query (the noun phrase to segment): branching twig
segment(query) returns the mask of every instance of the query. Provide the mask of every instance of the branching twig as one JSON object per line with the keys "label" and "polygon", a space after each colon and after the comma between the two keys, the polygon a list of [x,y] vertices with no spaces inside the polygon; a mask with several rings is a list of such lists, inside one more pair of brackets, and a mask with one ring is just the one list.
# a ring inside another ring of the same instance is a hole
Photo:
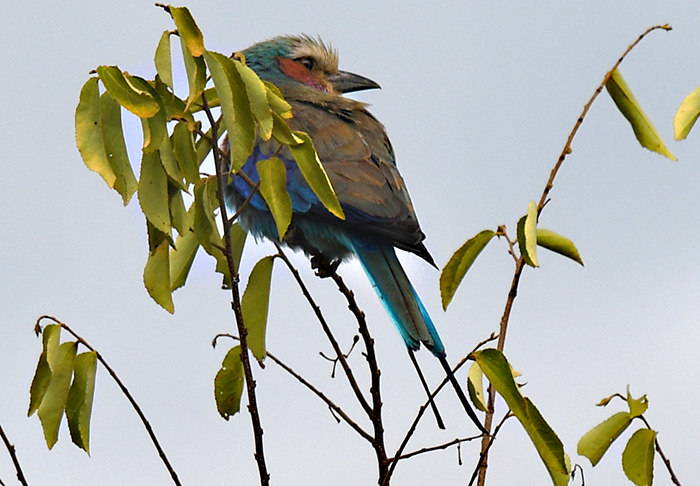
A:
{"label": "branching twig", "polygon": [[141,420],[158,452],[159,455],[170,475],[174,483],[179,486],[181,484],[176,473],[172,467],[157,439],[153,430],[149,422],[146,418],[140,407],[124,384],[119,378],[114,370],[109,366],[100,353],[66,324],[52,316],[44,315],[37,320],[36,327],[39,330],[41,321],[45,319],[50,320],[59,325],[68,332],[81,344],[91,351],[95,353],[97,359],[105,368],[117,384],[130,403]]}
{"label": "branching twig", "polygon": [[494,430],[493,434],[489,436],[484,436],[488,443],[485,449],[481,451],[479,459],[472,475],[468,484],[468,486],[472,485],[477,476],[481,477],[481,471],[485,471],[485,466],[488,456],[488,452],[496,437],[501,428],[507,419],[514,416],[509,410],[497,425]]}
{"label": "branching twig", "polygon": [[459,446],[461,443],[466,442],[472,441],[481,438],[481,433],[480,435],[463,438],[461,439],[457,438],[445,443],[433,446],[421,448],[421,449],[407,453],[397,458],[393,458],[396,460],[400,460],[407,459],[414,456],[421,454],[430,452],[438,450],[443,450],[455,445]]}
{"label": "branching twig", "polygon": [[[666,457],[661,448],[658,439],[655,439],[655,448],[659,455],[661,457],[673,483],[677,486],[681,486],[681,484],[674,472],[671,466],[670,460]],[[638,416],[644,423],[648,429],[653,430],[648,422],[644,416]]]}
{"label": "branching twig", "polygon": [[16,471],[16,476],[20,483],[24,486],[29,486],[25,478],[18,459],[16,453],[15,447],[9,440],[1,426],[0,427],[0,435],[10,455]]}

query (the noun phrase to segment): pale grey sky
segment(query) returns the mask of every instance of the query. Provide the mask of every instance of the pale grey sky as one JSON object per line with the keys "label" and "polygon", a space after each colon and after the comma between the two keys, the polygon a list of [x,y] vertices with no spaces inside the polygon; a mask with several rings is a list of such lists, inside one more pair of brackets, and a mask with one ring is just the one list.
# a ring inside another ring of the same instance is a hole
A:
{"label": "pale grey sky", "polygon": [[[683,98],[700,84],[698,2],[456,2],[437,7],[435,2],[197,1],[188,5],[203,31],[207,48],[228,53],[277,34],[316,33],[339,50],[342,68],[375,79],[384,89],[358,95],[387,127],[431,251],[440,267],[469,236],[504,223],[512,234],[530,199],[537,199],[583,105],[621,53],[649,26],[669,22],[675,30],[651,34],[627,59],[620,70],[679,161],[673,162],[639,147],[628,125],[604,92],[587,116],[539,224],[568,236],[577,244],[586,267],[542,251],[539,270],[525,269],[507,340],[506,354],[527,384],[524,390],[560,436],[573,462],[584,465],[587,484],[627,484],[618,459],[625,442],[616,445],[595,469],[575,451],[579,437],[623,405],[600,411],[593,404],[630,384],[633,395],[648,394],[650,406],[647,416],[684,485],[699,477],[700,422],[694,405],[699,402],[700,240],[700,132],[680,144],[672,141],[672,117]],[[169,16],[148,1],[32,2],[5,4],[0,29],[0,86],[4,92],[0,129],[0,147],[5,184],[0,194],[0,311],[3,333],[0,342],[0,423],[15,445],[30,485],[119,484],[170,484],[170,479],[130,407],[103,369],[99,369],[89,457],[72,445],[65,426],[53,451],[46,450],[38,418],[27,419],[28,389],[41,346],[31,330],[38,315],[52,314],[69,324],[102,352],[137,398],[184,484],[257,484],[249,420],[244,414],[225,422],[216,413],[211,382],[227,349],[210,349],[213,335],[234,329],[228,301],[209,260],[199,257],[186,288],[176,292],[174,317],[151,301],[141,283],[146,254],[145,225],[135,202],[123,209],[119,197],[83,165],[74,143],[73,118],[79,91],[92,68],[113,63],[132,73],[153,77],[153,53],[162,31],[174,28]],[[376,484],[374,453],[343,424],[337,425],[322,404],[270,362],[265,370],[255,369],[272,484]],[[454,361],[497,328],[513,273],[505,242],[493,242],[470,272],[446,314],[440,308],[437,272],[410,254],[403,260]],[[276,266],[267,346],[355,413],[343,379],[329,380],[329,368],[317,353],[328,350],[313,316],[286,270]],[[340,268],[370,319],[382,370],[389,451],[396,448],[424,397],[402,343],[356,262]],[[550,479],[518,422],[509,421],[492,451],[488,484],[543,485]],[[395,484],[466,484],[476,459],[477,445],[463,445],[461,468],[454,448],[400,463]],[[303,256],[293,258],[340,338],[349,342],[356,328],[331,282],[314,279]],[[430,418],[423,422],[409,450],[475,433],[449,391],[438,398],[449,429],[440,433]],[[432,384],[442,379],[440,367],[425,350],[418,355]],[[272,248],[250,244],[244,256],[243,273]],[[3,448],[0,452],[0,480],[14,485],[12,462]],[[655,485],[671,484],[657,460]],[[138,144],[138,123],[129,124]]]}

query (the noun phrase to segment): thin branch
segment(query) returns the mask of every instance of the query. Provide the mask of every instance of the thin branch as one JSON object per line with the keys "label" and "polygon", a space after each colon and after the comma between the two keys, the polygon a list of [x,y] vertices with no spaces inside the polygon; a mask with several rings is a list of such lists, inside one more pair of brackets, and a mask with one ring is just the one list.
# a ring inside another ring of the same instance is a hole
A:
{"label": "thin branch", "polygon": [[407,453],[395,459],[400,460],[407,459],[420,454],[431,452],[439,450],[444,450],[454,445],[458,446],[462,443],[472,441],[481,438],[481,433],[480,435],[463,438],[457,438],[445,443],[433,446],[421,448],[421,449]]}
{"label": "thin branch", "polygon": [[[17,478],[23,486],[29,486],[24,476],[23,472],[16,454],[16,451],[14,446],[9,440],[1,426],[0,427],[0,435],[10,455],[16,471]],[[0,484],[3,484],[1,480]]]}
{"label": "thin branch", "polygon": [[155,435],[155,434],[149,422],[146,418],[140,407],[124,384],[119,378],[116,373],[108,364],[99,352],[80,336],[71,329],[68,325],[49,315],[43,315],[37,321],[35,329],[40,329],[40,324],[42,320],[46,319],[50,320],[59,325],[73,336],[81,344],[91,351],[95,353],[97,359],[105,368],[117,384],[130,403],[141,420],[158,452],[159,455],[170,475],[174,483],[179,486],[181,484],[176,473],[172,467]]}
{"label": "thin branch", "polygon": [[508,418],[514,416],[509,410],[497,425],[494,430],[493,434],[489,436],[485,436],[488,440],[488,444],[486,448],[480,454],[479,460],[477,463],[473,473],[467,486],[471,486],[474,482],[478,474],[480,481],[481,471],[485,470],[485,466],[487,459],[489,450],[500,430],[503,425]]}
{"label": "thin branch", "polygon": [[[666,457],[661,448],[658,439],[655,439],[655,448],[661,457],[673,483],[677,486],[682,486],[680,482],[674,472],[671,466],[670,460]],[[647,421],[643,415],[639,417],[644,423],[648,429],[653,430],[650,425]]]}

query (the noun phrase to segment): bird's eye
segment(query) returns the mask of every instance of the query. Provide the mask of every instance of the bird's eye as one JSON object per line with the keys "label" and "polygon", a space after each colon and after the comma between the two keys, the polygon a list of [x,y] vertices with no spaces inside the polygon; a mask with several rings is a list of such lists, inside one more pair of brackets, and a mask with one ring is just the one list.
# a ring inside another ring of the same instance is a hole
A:
{"label": "bird's eye", "polygon": [[314,60],[309,57],[305,57],[303,58],[298,59],[298,62],[304,66],[307,70],[312,71],[315,65]]}

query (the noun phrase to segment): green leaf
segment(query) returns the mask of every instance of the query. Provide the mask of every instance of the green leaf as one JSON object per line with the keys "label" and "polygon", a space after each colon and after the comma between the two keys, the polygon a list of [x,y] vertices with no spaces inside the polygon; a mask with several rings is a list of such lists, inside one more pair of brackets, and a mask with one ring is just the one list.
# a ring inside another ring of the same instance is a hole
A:
{"label": "green leaf", "polygon": [[81,89],[80,99],[76,109],[75,118],[76,139],[77,145],[84,162],[89,169],[98,173],[103,178],[110,188],[114,187],[116,177],[106,153],[103,136],[101,110],[100,97],[98,85],[98,78],[90,78]]}
{"label": "green leaf", "polygon": [[314,147],[310,137],[306,133],[297,131],[293,134],[304,142],[298,145],[290,145],[290,149],[302,174],[311,188],[322,203],[330,212],[343,221],[345,216],[336,195],[331,183]]}
{"label": "green leaf", "polygon": [[144,271],[143,279],[145,287],[152,299],[170,313],[174,313],[174,307],[171,294],[170,273],[169,250],[169,242],[163,241],[157,246],[155,250],[150,252]]}
{"label": "green leaf", "polygon": [[632,418],[628,412],[618,412],[599,424],[584,435],[579,441],[577,448],[578,454],[588,458],[593,466],[597,465],[610,446],[619,436],[630,425]]}
{"label": "green leaf", "polygon": [[440,276],[440,289],[441,293],[443,310],[446,310],[466,273],[470,268],[477,257],[495,235],[495,232],[488,230],[483,230],[463,244],[450,258],[450,259],[443,269]]}
{"label": "green leaf", "polygon": [[172,65],[170,41],[171,32],[166,30],[162,35],[157,46],[155,53],[154,61],[157,73],[159,77],[170,89],[174,89],[174,86],[172,74]]}
{"label": "green leaf", "polygon": [[537,240],[537,245],[571,259],[584,266],[578,251],[572,241],[552,231],[545,229],[537,228],[536,232]]}
{"label": "green leaf", "polygon": [[630,415],[632,418],[640,416],[645,413],[648,408],[648,400],[645,394],[637,400],[631,397],[629,389],[629,385],[627,388],[627,402],[630,409]]}
{"label": "green leaf", "polygon": [[260,135],[263,140],[269,140],[272,134],[273,124],[273,119],[266,87],[254,71],[244,64],[239,61],[232,61],[239,74],[245,86],[250,104],[251,110],[258,124]]}
{"label": "green leaf", "polygon": [[196,236],[193,231],[188,231],[179,235],[176,241],[175,246],[170,252],[170,278],[171,292],[185,285],[186,280],[197,252],[200,246]]}
{"label": "green leaf", "polygon": [[165,110],[162,110],[154,116],[150,118],[142,118],[141,120],[143,133],[143,152],[149,153],[157,151],[162,145],[164,139],[168,137],[167,123]]}
{"label": "green leaf", "polygon": [[231,251],[233,259],[236,269],[240,268],[240,263],[242,254],[247,236],[247,232],[239,225],[241,224],[235,223],[230,229],[231,245],[232,251]]}
{"label": "green leaf", "polygon": [[196,183],[199,179],[199,163],[195,147],[193,134],[189,129],[186,122],[178,122],[173,129],[172,140],[172,145],[175,157],[187,183],[192,184]]}
{"label": "green leaf", "polygon": [[653,482],[653,467],[655,448],[656,432],[649,429],[643,428],[636,431],[629,440],[622,454],[622,463],[623,469],[628,479],[638,486],[651,486]]}
{"label": "green leaf", "polygon": [[188,97],[186,101],[186,109],[189,109],[192,104],[200,98],[206,85],[207,75],[205,62],[202,56],[194,57],[191,53],[182,36],[180,36],[183,59],[187,76],[189,89]]}
{"label": "green leaf", "polygon": [[170,221],[168,186],[168,181],[167,176],[160,159],[158,152],[151,153],[143,153],[139,183],[138,197],[141,208],[148,221],[156,228],[162,232],[169,234],[171,226]]}
{"label": "green leaf", "polygon": [[291,130],[288,125],[281,116],[274,112],[272,113],[273,119],[273,125],[272,136],[279,142],[286,145],[298,145],[303,143],[303,140],[296,136]]}
{"label": "green leaf", "polygon": [[238,172],[252,152],[255,141],[255,125],[247,90],[239,72],[234,65],[234,61],[221,54],[206,50],[204,57],[211,73],[221,105],[223,120],[229,134],[231,165],[233,171]]}
{"label": "green leaf", "polygon": [[528,205],[528,214],[519,220],[517,228],[517,237],[520,251],[526,264],[535,267],[539,266],[536,253],[537,243],[537,204],[532,200]]}
{"label": "green leaf", "polygon": [[57,440],[61,420],[63,416],[69,391],[77,347],[77,342],[66,342],[59,346],[54,364],[48,360],[52,373],[51,378],[38,410],[38,415],[41,421],[48,448],[52,449]]}
{"label": "green leaf", "polygon": [[477,362],[473,362],[469,371],[467,385],[470,399],[476,408],[484,412],[487,412],[487,405],[486,405],[483,387],[483,373]]}
{"label": "green leaf", "polygon": [[194,118],[192,112],[188,110],[185,101],[176,96],[160,78],[158,74],[152,83],[155,88],[155,91],[165,111],[165,117],[167,121],[185,121],[190,130],[193,130],[197,123]]}
{"label": "green leaf", "polygon": [[115,178],[113,187],[122,197],[124,205],[127,205],[131,198],[138,188],[138,184],[129,160],[123,133],[121,118],[121,107],[108,92],[104,92],[100,98],[101,128],[103,133],[104,151]]}
{"label": "green leaf", "polygon": [[677,160],[675,156],[668,150],[654,126],[643,110],[617,68],[612,74],[609,80],[606,84],[606,88],[611,97],[618,108],[631,125],[637,139],[643,147],[667,157],[672,160]]}
{"label": "green leaf", "polygon": [[700,113],[700,87],[698,87],[683,100],[674,118],[674,136],[675,140],[681,140],[685,139],[694,125]]}
{"label": "green leaf", "polygon": [[204,53],[204,46],[203,35],[190,12],[186,7],[174,7],[170,6],[169,11],[177,28],[179,36],[184,42],[192,56],[199,57]]}
{"label": "green leaf", "polygon": [[283,161],[277,157],[273,157],[268,159],[264,159],[257,162],[257,170],[260,177],[260,191],[270,210],[277,226],[278,237],[281,242],[291,222],[292,216],[292,202],[286,188],[286,168]]}
{"label": "green leaf", "polygon": [[262,360],[266,355],[265,338],[268,313],[272,270],[274,257],[267,256],[257,262],[250,275],[241,303],[241,308],[245,325],[248,330],[248,346],[257,360]]}
{"label": "green leaf", "polygon": [[191,227],[191,221],[186,208],[185,207],[181,189],[171,184],[168,185],[169,199],[169,208],[172,226],[177,230],[178,234],[182,234],[188,232]]}
{"label": "green leaf", "polygon": [[144,118],[149,118],[154,116],[160,109],[160,105],[156,99],[147,91],[139,89],[135,86],[127,79],[119,68],[115,66],[101,66],[96,69],[99,76],[106,89],[119,104],[137,116]]}
{"label": "green leaf", "polygon": [[214,389],[217,409],[221,416],[226,420],[240,410],[240,404],[244,381],[244,373],[242,364],[240,358],[241,346],[236,346],[229,351],[223,360],[222,367],[218,372],[214,381]]}
{"label": "green leaf", "polygon": [[267,96],[270,107],[273,111],[273,113],[278,115],[286,119],[292,117],[292,107],[284,98],[279,89],[274,85],[268,81],[262,80],[263,83],[267,89]]}
{"label": "green leaf", "polygon": [[28,413],[30,417],[39,407],[50,382],[52,373],[49,364],[49,359],[54,363],[58,355],[57,351],[59,346],[61,327],[57,324],[53,324],[46,326],[43,330],[42,337],[43,347],[30,388],[30,403]]}
{"label": "green leaf", "polygon": [[218,206],[218,202],[216,198],[217,182],[215,177],[207,181],[203,180],[202,183],[195,184],[194,195],[194,218],[193,229],[198,240],[206,252],[216,259],[216,272],[223,274],[224,278],[224,287],[230,285],[230,274],[227,260],[220,248],[225,247],[214,218],[214,211]]}
{"label": "green leaf", "polygon": [[562,442],[544,419],[532,402],[521,394],[519,388],[515,382],[511,368],[503,354],[495,349],[485,349],[474,353],[474,358],[487,378],[497,391],[504,399],[510,409],[523,426],[545,465],[555,486],[567,486],[569,477],[569,469]]}
{"label": "green leaf", "polygon": [[95,351],[80,353],[75,359],[74,368],[74,379],[69,391],[66,406],[66,416],[73,443],[84,450],[89,454],[89,444],[90,422],[94,395],[97,355]]}
{"label": "green leaf", "polygon": [[184,177],[174,153],[170,138],[166,135],[162,140],[162,142],[158,150],[162,164],[170,181],[176,185],[180,190],[187,191],[187,187],[184,181]]}

